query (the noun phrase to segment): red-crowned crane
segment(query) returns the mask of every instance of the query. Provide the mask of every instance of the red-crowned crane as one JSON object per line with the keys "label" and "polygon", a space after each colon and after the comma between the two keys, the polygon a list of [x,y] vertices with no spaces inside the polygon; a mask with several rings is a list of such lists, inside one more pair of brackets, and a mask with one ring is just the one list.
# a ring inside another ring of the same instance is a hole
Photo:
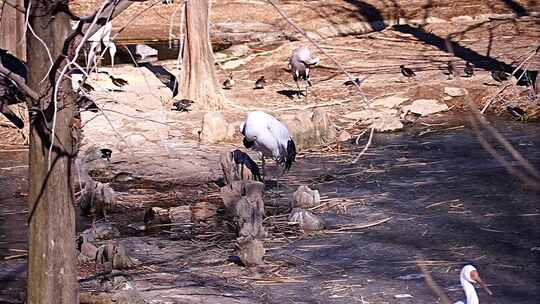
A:
{"label": "red-crowned crane", "polygon": [[479,304],[479,299],[474,286],[473,283],[478,283],[483,288],[484,288],[489,295],[493,295],[491,291],[486,285],[481,278],[477,270],[473,265],[467,265],[462,268],[460,275],[460,281],[465,293],[466,297],[466,302],[458,301],[453,304]]}
{"label": "red-crowned crane", "polygon": [[298,90],[298,95],[300,95],[302,90],[300,86],[300,81],[305,83],[306,98],[307,94],[308,87],[312,86],[310,79],[310,68],[318,64],[320,59],[316,58],[313,58],[310,50],[306,47],[299,47],[294,50],[290,59],[289,63],[291,71],[293,78],[296,83]]}
{"label": "red-crowned crane", "polygon": [[261,153],[262,161],[263,180],[266,173],[264,159],[266,157],[273,158],[276,162],[284,167],[284,171],[288,171],[295,160],[296,154],[296,146],[286,126],[271,115],[261,111],[249,112],[246,119],[240,126],[240,131],[244,136],[243,143],[246,148],[256,150]]}
{"label": "red-crowned crane", "polygon": [[97,53],[101,53],[101,43],[103,43],[108,49],[111,60],[111,67],[115,66],[114,65],[114,58],[117,50],[115,44],[111,39],[112,26],[112,22],[109,21],[95,32],[88,40],[90,44],[90,49],[88,55],[87,62],[87,66],[91,68],[95,66],[97,67]]}

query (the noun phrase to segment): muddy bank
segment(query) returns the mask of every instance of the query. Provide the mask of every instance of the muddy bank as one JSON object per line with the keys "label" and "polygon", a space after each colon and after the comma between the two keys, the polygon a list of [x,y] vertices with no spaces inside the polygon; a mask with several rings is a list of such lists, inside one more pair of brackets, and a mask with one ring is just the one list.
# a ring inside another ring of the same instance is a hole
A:
{"label": "muddy bank", "polygon": [[[354,166],[350,162],[367,141],[364,137],[358,145],[351,143],[340,152],[328,153],[312,152],[301,155],[291,172],[280,179],[280,192],[272,188],[267,191],[266,201],[269,214],[275,214],[274,207],[288,205],[296,185],[305,184],[320,191],[324,205],[319,211],[328,223],[327,230],[307,237],[276,228],[283,224],[276,218],[270,218],[265,222],[271,234],[266,240],[268,252],[265,258],[266,267],[257,275],[226,260],[234,253],[234,235],[210,229],[198,232],[182,229],[158,231],[148,235],[135,232],[126,225],[142,221],[141,205],[189,205],[199,192],[199,199],[210,199],[216,186],[192,188],[184,183],[145,183],[137,182],[113,183],[128,208],[121,213],[111,213],[110,220],[122,233],[116,240],[127,248],[132,257],[144,265],[128,270],[135,286],[150,303],[202,301],[206,303],[244,303],[321,302],[344,303],[361,300],[376,303],[428,303],[437,301],[420,276],[415,260],[423,260],[437,281],[454,300],[464,298],[459,286],[458,273],[463,263],[472,262],[477,266],[497,297],[493,299],[480,291],[482,303],[536,303],[540,291],[535,283],[539,281],[538,248],[539,224],[538,193],[524,187],[481,147],[466,122],[445,115],[440,119],[424,121],[404,132],[396,134],[375,134],[371,148]],[[491,122],[502,133],[536,166],[540,165],[538,125],[497,120]],[[1,262],[4,286],[1,296],[13,301],[24,285],[24,259]],[[2,256],[8,255],[5,249],[25,243],[19,228],[25,217],[19,217],[16,222],[3,221]],[[7,173],[3,170],[1,186],[8,192],[24,180],[24,170]],[[81,271],[82,289],[106,288],[101,281],[91,280],[94,269],[85,267]],[[12,195],[2,196],[2,206],[25,201]],[[387,222],[365,229],[354,229],[355,225],[361,225],[389,218]],[[10,165],[25,165],[23,159],[10,160]],[[24,212],[24,207],[19,205],[12,212]],[[183,193],[186,197],[177,197],[174,193]],[[130,203],[140,207],[129,208]]]}

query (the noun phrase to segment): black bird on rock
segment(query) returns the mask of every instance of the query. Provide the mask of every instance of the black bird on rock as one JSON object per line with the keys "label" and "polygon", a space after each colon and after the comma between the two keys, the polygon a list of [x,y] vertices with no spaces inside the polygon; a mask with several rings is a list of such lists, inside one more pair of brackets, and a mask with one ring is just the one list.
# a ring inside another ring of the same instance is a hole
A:
{"label": "black bird on rock", "polygon": [[[21,129],[24,127],[24,123],[22,119],[15,114],[7,105],[23,102],[25,101],[25,97],[16,82],[5,76],[4,74],[0,73],[0,112],[12,123],[18,128]],[[26,83],[27,79],[27,70],[25,64],[16,57],[6,52],[6,50],[0,49],[0,61],[1,65],[12,73],[22,78]]]}
{"label": "black bird on rock", "polygon": [[77,103],[81,111],[89,111],[95,113],[99,112],[99,108],[95,102],[89,95],[85,95],[84,93],[80,92],[78,97],[77,98]]}
{"label": "black bird on rock", "polygon": [[509,78],[509,74],[501,70],[495,69],[491,71],[491,74],[493,79],[499,82],[507,81]]}
{"label": "black bird on rock", "polygon": [[344,82],[343,84],[346,86],[352,86],[356,84],[356,85],[360,85],[361,83],[360,79],[359,78],[355,78],[354,81],[349,80]]}
{"label": "black bird on rock", "polygon": [[101,158],[104,158],[108,160],[106,161],[110,161],[110,159],[112,155],[112,150],[111,150],[107,148],[103,148],[99,150],[102,154],[101,153]]}
{"label": "black bird on rock", "polygon": [[183,112],[188,112],[190,111],[189,107],[194,103],[194,101],[186,99],[182,99],[174,102],[173,105],[175,108],[171,109],[173,110]]}
{"label": "black bird on rock", "polygon": [[469,62],[466,62],[466,67],[465,65],[464,71],[465,77],[472,77],[474,74],[474,70],[472,66]]}
{"label": "black bird on rock", "polygon": [[232,152],[231,152],[233,160],[234,160],[235,164],[242,166],[244,166],[248,169],[249,169],[252,174],[253,177],[258,181],[262,181],[262,179],[258,165],[253,160],[247,153],[243,152],[237,149]]}
{"label": "black bird on rock", "polygon": [[455,69],[453,65],[452,61],[448,61],[447,64],[447,70],[446,74],[451,78],[455,75]]}
{"label": "black bird on rock", "polygon": [[119,77],[115,77],[109,73],[105,71],[99,72],[108,75],[114,85],[121,88],[122,87],[129,84],[128,81],[125,80]]}
{"label": "black bird on rock", "polygon": [[416,76],[416,75],[412,69],[408,68],[403,65],[400,65],[400,70],[403,76],[408,77],[408,78]]}
{"label": "black bird on rock", "polygon": [[266,80],[265,80],[264,76],[262,76],[255,82],[255,86],[254,89],[263,89],[266,84]]}
{"label": "black bird on rock", "polygon": [[95,91],[94,87],[89,84],[85,82],[83,82],[80,80],[79,79],[78,83],[80,87],[81,88],[85,90],[87,92]]}
{"label": "black bird on rock", "polygon": [[521,121],[526,121],[528,118],[527,114],[525,111],[518,107],[507,106],[507,111],[514,117],[520,120]]}
{"label": "black bird on rock", "polygon": [[231,72],[228,77],[223,83],[223,88],[229,90],[234,86],[233,74]]}

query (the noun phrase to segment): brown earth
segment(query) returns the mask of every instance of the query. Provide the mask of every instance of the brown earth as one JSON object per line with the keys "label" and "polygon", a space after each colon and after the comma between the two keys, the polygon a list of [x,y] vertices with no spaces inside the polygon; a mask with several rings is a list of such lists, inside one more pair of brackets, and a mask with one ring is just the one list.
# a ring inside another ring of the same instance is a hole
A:
{"label": "brown earth", "polygon": [[[494,299],[480,293],[482,303],[534,303],[539,296],[537,252],[538,240],[538,195],[512,177],[478,145],[467,123],[458,118],[468,112],[462,96],[445,100],[444,87],[464,87],[479,106],[494,98],[489,114],[501,112],[507,104],[536,105],[527,100],[527,89],[494,82],[488,73],[492,67],[521,61],[540,41],[538,20],[528,17],[480,22],[465,18],[452,20],[455,16],[512,12],[509,3],[519,3],[536,12],[537,1],[439,1],[428,9],[426,1],[368,1],[385,19],[396,14],[413,20],[428,15],[443,19],[420,27],[403,25],[368,34],[320,39],[321,46],[356,77],[366,78],[361,87],[369,100],[392,94],[413,98],[434,98],[455,107],[454,115],[430,117],[399,134],[376,134],[374,143],[360,163],[353,166],[350,162],[367,140],[338,152],[333,144],[302,153],[292,171],[281,180],[284,190],[269,189],[266,206],[270,215],[280,215],[298,184],[308,184],[319,189],[329,206],[323,214],[334,228],[346,224],[364,224],[391,217],[390,221],[368,230],[338,232],[331,230],[312,236],[301,236],[277,218],[269,217],[266,222],[272,233],[267,240],[267,268],[256,274],[226,261],[227,256],[234,254],[231,234],[211,230],[192,237],[187,231],[161,231],[148,235],[137,234],[126,225],[140,222],[142,210],[149,206],[187,205],[200,200],[217,201],[215,181],[221,176],[218,153],[241,146],[238,133],[232,142],[210,145],[197,142],[203,112],[196,109],[188,113],[171,112],[171,94],[147,69],[124,65],[104,69],[129,81],[125,92],[110,92],[114,87],[107,78],[92,76],[96,100],[106,115],[84,112],[84,149],[107,147],[113,150],[112,164],[104,164],[111,173],[128,172],[139,179],[134,182],[112,183],[127,211],[113,213],[110,217],[122,233],[120,240],[135,258],[149,265],[130,271],[143,295],[152,303],[285,303],[363,303],[432,303],[437,301],[422,279],[404,280],[396,277],[418,273],[414,260],[424,259],[452,299],[462,298],[457,279],[460,265],[468,261],[476,263],[498,296]],[[293,48],[309,42],[281,40],[279,44],[252,49],[240,58],[225,56],[218,73],[223,80],[231,70],[237,82],[233,90],[224,92],[230,104],[224,112],[229,122],[239,122],[248,110],[264,109],[278,116],[325,104],[337,126],[357,135],[364,130],[343,116],[366,106],[358,92],[341,85],[346,79],[322,53],[315,51],[322,61],[313,71],[314,85],[307,100],[292,100],[282,93],[295,87],[285,64]],[[282,7],[305,29],[313,30],[358,20],[368,20],[359,1],[282,1]],[[234,21],[267,23],[285,32],[293,32],[264,1],[228,1],[214,3],[212,18],[215,24]],[[11,158],[11,148],[3,147],[0,205],[24,214],[26,160],[20,151]],[[174,8],[159,4],[122,33],[123,39],[167,39],[169,15]],[[490,118],[537,167],[538,163],[538,126]],[[0,269],[6,269],[0,281],[8,281],[0,296],[15,301],[24,283],[24,261],[15,259],[0,263]],[[21,231],[13,228],[25,222],[8,214],[13,222],[0,229],[1,256],[14,255],[10,249],[24,249]],[[475,77],[450,79],[442,73],[448,60],[452,60],[461,72],[466,59],[476,65]],[[405,64],[418,72],[415,79],[402,79],[398,65]],[[20,134],[9,128],[0,128],[2,138],[21,143]],[[148,4],[138,4],[121,17],[116,29]],[[455,57],[447,53],[440,38],[453,35]],[[262,74],[270,81],[265,90],[253,90],[253,82]],[[76,12],[90,12],[96,1],[80,1]],[[540,69],[540,55],[529,59],[529,69]],[[83,291],[102,286],[90,279],[82,283]],[[178,75],[171,60],[159,63]],[[83,268],[80,277],[88,277],[95,270]],[[396,299],[397,294],[411,294],[414,298]],[[496,94],[508,85],[502,95]]]}

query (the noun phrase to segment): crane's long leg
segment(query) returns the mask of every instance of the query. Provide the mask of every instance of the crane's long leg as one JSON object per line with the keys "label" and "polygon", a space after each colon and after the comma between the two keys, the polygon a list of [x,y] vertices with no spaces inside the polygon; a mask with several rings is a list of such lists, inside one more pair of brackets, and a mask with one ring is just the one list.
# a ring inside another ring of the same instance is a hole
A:
{"label": "crane's long leg", "polygon": [[265,165],[265,161],[264,157],[261,152],[261,161],[262,177],[262,181],[264,184],[266,172]]}

